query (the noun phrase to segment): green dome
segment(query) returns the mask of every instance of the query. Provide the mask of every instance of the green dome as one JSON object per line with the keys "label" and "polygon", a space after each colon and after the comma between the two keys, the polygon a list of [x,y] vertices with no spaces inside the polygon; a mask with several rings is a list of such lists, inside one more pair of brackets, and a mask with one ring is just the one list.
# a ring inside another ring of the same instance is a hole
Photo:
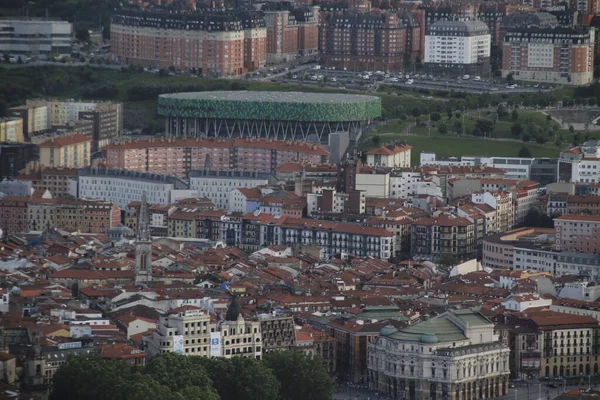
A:
{"label": "green dome", "polygon": [[439,340],[437,336],[433,333],[426,333],[422,335],[421,334],[420,341],[421,343],[434,344],[439,342]]}
{"label": "green dome", "polygon": [[389,336],[399,331],[392,325],[387,325],[381,329],[379,335],[382,336]]}

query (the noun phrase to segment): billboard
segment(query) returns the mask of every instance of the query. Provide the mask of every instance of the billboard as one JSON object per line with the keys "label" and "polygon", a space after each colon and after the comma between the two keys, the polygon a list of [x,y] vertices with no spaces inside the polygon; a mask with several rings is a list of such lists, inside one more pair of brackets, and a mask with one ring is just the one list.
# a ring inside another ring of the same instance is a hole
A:
{"label": "billboard", "polygon": [[92,327],[89,325],[74,325],[70,326],[70,334],[71,338],[75,339],[85,337],[91,337],[92,335]]}
{"label": "billboard", "polygon": [[177,354],[183,354],[184,352],[183,343],[184,343],[183,339],[183,335],[174,335],[173,338],[173,352]]}
{"label": "billboard", "polygon": [[58,350],[74,349],[78,348],[82,348],[82,343],[80,342],[67,342],[69,343],[64,343],[58,344]]}
{"label": "billboard", "polygon": [[210,356],[213,357],[220,357],[221,355],[221,341],[220,332],[211,332],[210,335]]}

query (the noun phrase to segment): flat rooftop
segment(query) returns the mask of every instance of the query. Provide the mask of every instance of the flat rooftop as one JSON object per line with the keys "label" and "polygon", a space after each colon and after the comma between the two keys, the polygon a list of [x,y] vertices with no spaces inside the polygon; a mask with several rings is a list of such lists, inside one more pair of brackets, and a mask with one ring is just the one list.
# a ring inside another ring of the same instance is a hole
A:
{"label": "flat rooftop", "polygon": [[161,97],[184,100],[203,100],[226,101],[268,102],[295,103],[312,103],[327,104],[350,103],[359,103],[379,99],[374,96],[347,94],[309,93],[303,92],[282,92],[260,91],[207,91],[205,92],[193,92],[169,94],[163,94]]}

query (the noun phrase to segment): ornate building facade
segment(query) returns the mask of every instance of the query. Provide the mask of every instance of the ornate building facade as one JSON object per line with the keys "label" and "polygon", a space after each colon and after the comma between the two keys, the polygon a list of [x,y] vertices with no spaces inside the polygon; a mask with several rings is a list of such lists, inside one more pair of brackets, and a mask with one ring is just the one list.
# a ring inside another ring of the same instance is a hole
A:
{"label": "ornate building facade", "polygon": [[445,313],[439,316],[399,330],[390,325],[383,328],[377,341],[369,344],[368,366],[369,370],[369,385],[392,399],[429,400],[470,400],[491,398],[508,394],[509,369],[509,357],[510,349],[499,341],[498,335],[494,334],[494,324],[476,310],[459,310]]}

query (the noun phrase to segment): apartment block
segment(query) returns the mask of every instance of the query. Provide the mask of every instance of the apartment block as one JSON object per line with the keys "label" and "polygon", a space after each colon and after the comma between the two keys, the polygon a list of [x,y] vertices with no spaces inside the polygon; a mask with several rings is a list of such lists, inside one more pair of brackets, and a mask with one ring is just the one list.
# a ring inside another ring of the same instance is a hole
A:
{"label": "apartment block", "polygon": [[[327,67],[334,67],[341,70],[398,71],[404,68],[407,46],[406,36],[407,32],[398,14],[392,12],[372,13],[350,12],[331,12],[322,12],[321,27],[319,34],[319,53],[323,64]],[[418,37],[411,32],[411,44]]]}
{"label": "apartment block", "polygon": [[475,242],[475,230],[474,223],[465,218],[444,214],[433,218],[426,217],[415,220],[412,225],[411,248],[411,254],[419,256],[429,256],[436,259],[444,255],[452,255],[458,260],[467,260],[472,258],[476,255]]}
{"label": "apartment block", "polygon": [[569,27],[523,27],[507,29],[503,39],[502,48],[502,76],[505,77],[512,73],[516,80],[555,83],[579,86],[593,82],[595,29],[583,26],[571,26]]}
{"label": "apartment block", "polygon": [[556,250],[561,251],[566,251],[598,254],[600,251],[600,216],[596,215],[564,215],[554,219],[556,232],[555,245]]}
{"label": "apartment block", "polygon": [[296,141],[283,141],[268,139],[253,138],[245,139],[153,139],[130,141],[112,144],[106,147],[106,162],[109,167],[173,175],[182,178],[186,177],[191,170],[216,170],[225,171],[234,170],[255,171],[261,173],[273,173],[279,165],[291,162],[298,162],[317,163],[327,162],[329,153],[322,145]]}
{"label": "apartment block", "polygon": [[368,151],[367,154],[367,165],[372,166],[377,166],[399,168],[410,168],[411,164],[411,152],[412,146],[401,143],[390,143]]}
{"label": "apartment block", "polygon": [[462,21],[454,20],[441,20],[428,26],[424,44],[425,54],[424,61],[426,69],[432,72],[459,75],[465,74],[480,75],[487,74],[489,70],[491,43],[491,38],[488,26],[484,22],[477,20],[466,20]]}
{"label": "apartment block", "polygon": [[75,134],[56,137],[39,144],[40,152],[40,164],[44,166],[54,167],[83,168],[89,166],[91,161],[91,138],[82,134],[76,133]]}
{"label": "apartment block", "polygon": [[114,58],[121,62],[153,68],[166,68],[173,67],[179,70],[188,71],[208,76],[219,77],[240,75],[263,66],[266,61],[266,50],[267,30],[264,19],[260,13],[251,11],[232,12],[172,13],[152,11],[121,10],[113,16],[111,26],[111,52]]}
{"label": "apartment block", "polygon": [[0,142],[12,142],[21,143],[25,142],[25,138],[23,134],[23,118],[18,118],[13,117],[11,118],[0,118]]}
{"label": "apartment block", "polygon": [[28,104],[9,108],[6,112],[6,116],[21,118],[23,122],[22,125],[22,136],[26,139],[28,139],[36,133],[47,131],[51,128],[51,122],[50,117],[51,113],[51,109],[48,104],[40,105],[26,105]]}
{"label": "apartment block", "polygon": [[0,227],[4,235],[8,235],[23,232],[27,230],[27,204],[30,196],[6,196],[0,199]]}
{"label": "apartment block", "polygon": [[31,182],[32,188],[36,190],[47,190],[51,193],[53,197],[63,197],[69,195],[72,181],[77,179],[77,169],[73,168],[53,167],[45,167],[35,163],[33,166],[27,166],[22,174],[18,175],[15,179],[20,181]]}
{"label": "apartment block", "polygon": [[39,149],[36,145],[29,143],[0,142],[0,179],[9,178],[13,178],[19,174],[19,171],[25,168],[27,164],[33,161],[37,161],[39,157]]}
{"label": "apartment block", "polygon": [[319,11],[319,7],[298,6],[294,6],[289,3],[279,3],[271,2],[262,6],[261,10],[264,14],[265,23],[267,28],[266,47],[267,63],[277,63],[291,61],[295,60],[299,56],[314,54],[318,52]]}

